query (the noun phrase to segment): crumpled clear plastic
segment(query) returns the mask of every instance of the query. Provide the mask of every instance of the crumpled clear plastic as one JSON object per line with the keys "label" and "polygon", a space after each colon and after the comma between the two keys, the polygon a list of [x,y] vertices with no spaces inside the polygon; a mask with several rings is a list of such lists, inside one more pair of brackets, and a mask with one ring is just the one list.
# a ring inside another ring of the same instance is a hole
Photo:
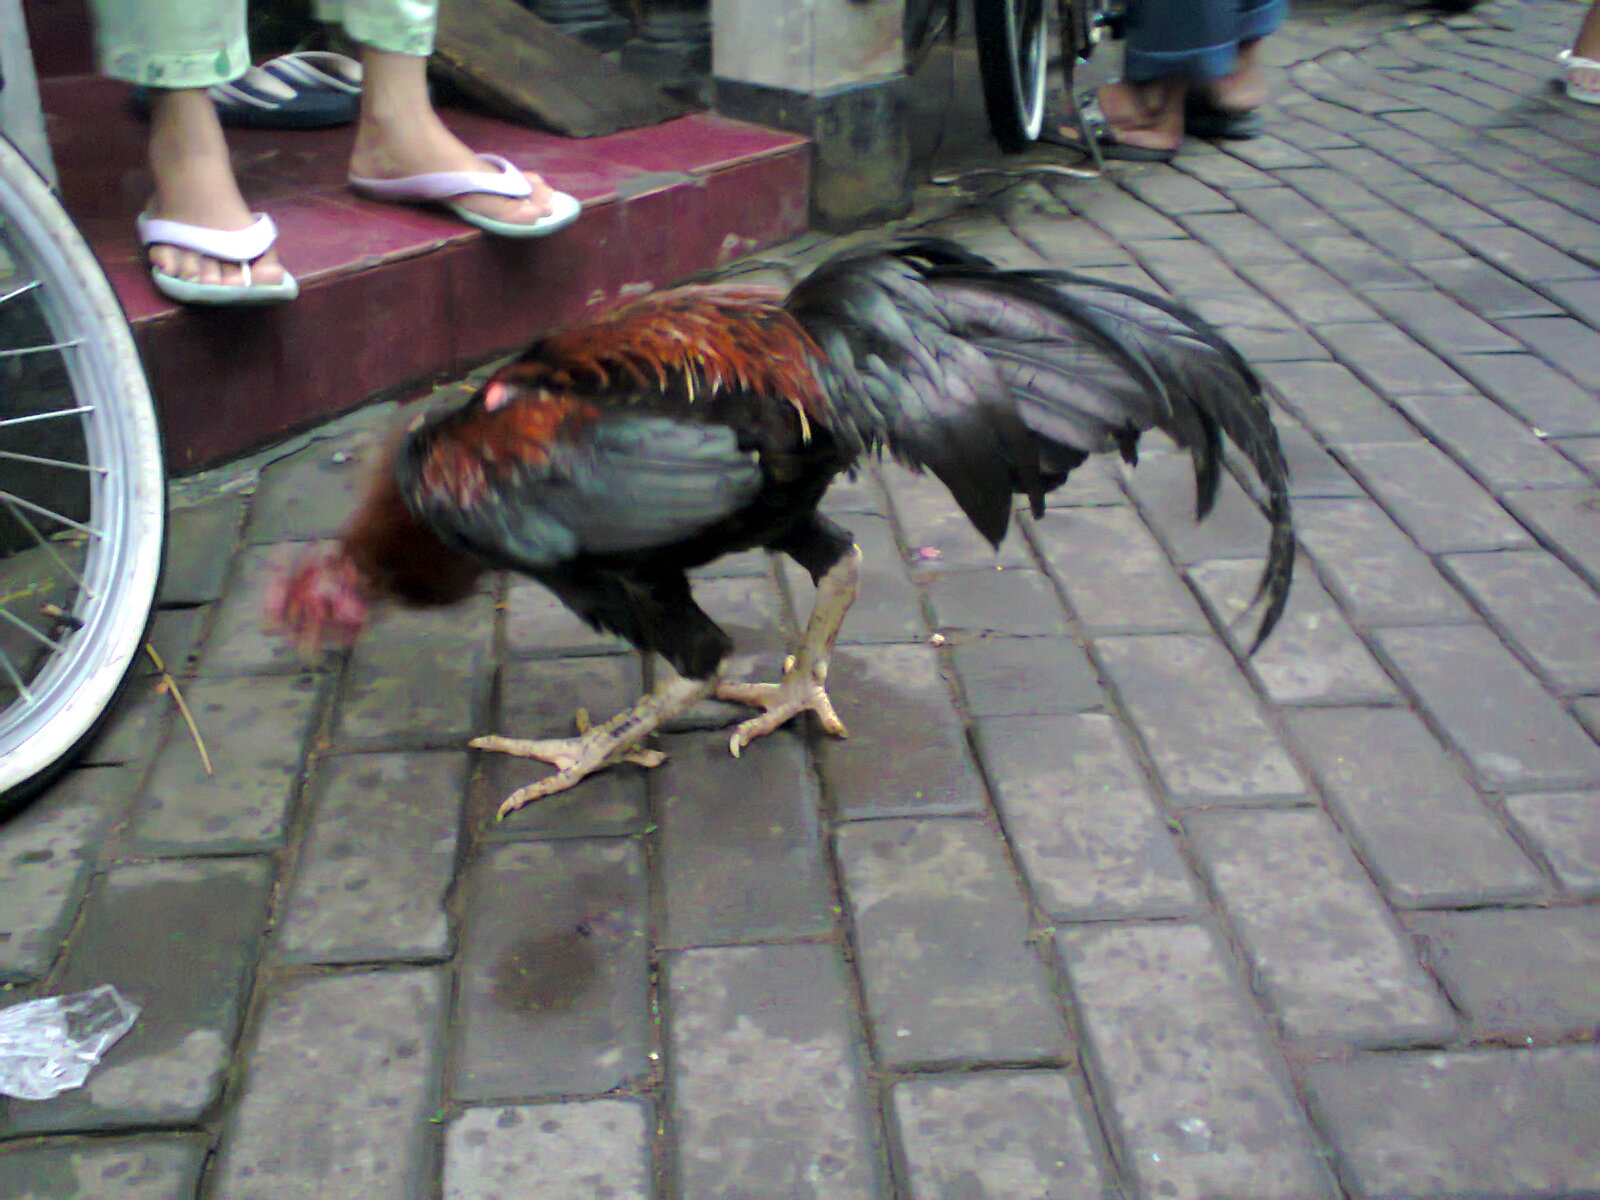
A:
{"label": "crumpled clear plastic", "polygon": [[83,1084],[106,1050],[131,1028],[141,1010],[109,984],[83,992],[23,1002],[0,1010],[0,1093],[25,1100],[46,1100]]}

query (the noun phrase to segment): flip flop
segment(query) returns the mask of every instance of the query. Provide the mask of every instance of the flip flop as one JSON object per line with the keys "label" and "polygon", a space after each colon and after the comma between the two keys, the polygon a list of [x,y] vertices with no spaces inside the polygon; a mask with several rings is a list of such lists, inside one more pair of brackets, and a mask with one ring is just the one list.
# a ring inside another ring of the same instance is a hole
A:
{"label": "flip flop", "polygon": [[[1123,142],[1114,133],[1097,99],[1092,94],[1079,100],[1079,115],[1099,149],[1100,155],[1103,159],[1153,163],[1170,163],[1176,156],[1178,150],[1139,146]],[[1038,138],[1041,142],[1076,150],[1085,154],[1092,153],[1080,137],[1071,136],[1051,121],[1047,121]]]}
{"label": "flip flop", "polygon": [[480,159],[496,169],[491,172],[441,172],[416,175],[390,180],[350,176],[347,181],[353,190],[369,198],[387,202],[441,205],[468,224],[495,235],[508,238],[537,238],[552,233],[573,223],[581,213],[581,205],[575,197],[560,191],[552,192],[550,212],[531,223],[508,222],[483,215],[453,201],[453,197],[472,194],[487,194],[518,198],[531,196],[532,186],[523,173],[504,157],[481,153]]}
{"label": "flip flop", "polygon": [[282,281],[272,284],[254,283],[250,275],[250,263],[268,251],[276,240],[276,225],[267,214],[257,214],[254,224],[240,231],[221,231],[141,214],[136,220],[141,246],[170,245],[226,262],[239,263],[244,272],[243,284],[212,284],[179,278],[151,266],[152,281],[159,292],[180,303],[215,306],[240,306],[282,303],[298,296],[298,283],[286,270]]}
{"label": "flip flop", "polygon": [[[357,118],[362,84],[362,65],[347,56],[325,51],[302,51],[283,55],[247,69],[238,79],[206,89],[224,126],[263,129],[303,129],[331,127],[350,123]],[[134,109],[147,117],[151,102],[150,88],[135,87],[130,95]]]}
{"label": "flip flop", "polygon": [[1579,84],[1574,77],[1574,71],[1600,72],[1600,61],[1576,55],[1568,50],[1562,50],[1556,58],[1562,64],[1564,75],[1563,83],[1567,96],[1577,101],[1588,104],[1600,104],[1600,88]]}
{"label": "flip flop", "polygon": [[1252,110],[1230,110],[1217,105],[1204,92],[1189,90],[1185,103],[1185,130],[1187,134],[1209,140],[1251,140],[1263,132],[1265,124],[1259,113]]}

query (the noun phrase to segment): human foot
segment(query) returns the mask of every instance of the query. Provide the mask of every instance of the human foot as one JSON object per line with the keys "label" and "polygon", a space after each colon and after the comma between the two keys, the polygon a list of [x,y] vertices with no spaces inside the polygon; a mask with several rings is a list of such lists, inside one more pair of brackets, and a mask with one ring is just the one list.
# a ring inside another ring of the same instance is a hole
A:
{"label": "human foot", "polygon": [[[1132,83],[1120,80],[1103,85],[1082,108],[1082,116],[1105,157],[1162,162],[1171,158],[1183,140],[1183,103],[1186,87],[1183,80],[1170,79]],[[1084,144],[1075,120],[1060,127],[1057,143],[1078,147]]]}
{"label": "human foot", "polygon": [[1252,112],[1267,101],[1266,79],[1261,62],[1261,41],[1256,39],[1240,43],[1235,68],[1226,74],[1206,82],[1200,89],[1215,108],[1230,114],[1240,114]]}

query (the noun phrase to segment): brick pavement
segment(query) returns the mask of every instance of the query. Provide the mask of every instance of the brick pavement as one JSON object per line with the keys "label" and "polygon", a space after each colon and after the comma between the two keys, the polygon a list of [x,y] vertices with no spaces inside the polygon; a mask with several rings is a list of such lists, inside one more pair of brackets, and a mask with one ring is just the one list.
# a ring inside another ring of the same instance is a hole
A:
{"label": "brick pavement", "polygon": [[[145,1005],[139,1025],[80,1090],[49,1104],[0,1104],[0,1195],[104,1200],[713,1198],[1544,1197],[1600,1194],[1600,322],[1600,117],[1553,94],[1551,57],[1577,21],[1576,3],[1503,0],[1446,23],[1354,1],[1305,7],[1272,49],[1281,67],[1269,135],[1090,181],[986,176],[924,197],[937,228],[1018,265],[1053,261],[1169,290],[1221,323],[1264,369],[1293,459],[1304,565],[1281,633],[1249,662],[1232,628],[1262,554],[1261,521],[1235,486],[1206,527],[1191,525],[1187,466],[1154,446],[1137,472],[1094,463],[991,557],[937,487],[894,471],[872,472],[829,497],[867,550],[866,592],[844,629],[834,689],[856,737],[838,744],[785,729],[734,763],[704,729],[670,734],[671,764],[652,774],[624,767],[492,825],[492,806],[529,768],[462,750],[473,730],[562,734],[576,702],[609,712],[641,687],[639,663],[526,584],[501,582],[449,615],[395,615],[345,659],[305,672],[259,630],[263,582],[288,543],[328,536],[345,513],[380,410],[261,466],[182,485],[158,642],[183,673],[220,773],[207,780],[163,699],[138,686],[83,767],[0,834],[0,967],[11,999],[111,981]],[[715,565],[700,589],[759,671],[769,671],[810,585],[748,555]],[[810,237],[749,266],[782,280],[830,248]]]}

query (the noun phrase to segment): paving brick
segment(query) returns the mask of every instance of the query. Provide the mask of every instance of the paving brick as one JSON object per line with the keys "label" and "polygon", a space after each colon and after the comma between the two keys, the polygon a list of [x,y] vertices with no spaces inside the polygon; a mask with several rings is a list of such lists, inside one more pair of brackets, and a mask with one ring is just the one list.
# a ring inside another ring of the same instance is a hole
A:
{"label": "paving brick", "polygon": [[262,678],[204,679],[184,687],[186,699],[209,754],[215,774],[207,775],[189,731],[182,722],[169,723],[164,742],[135,811],[131,835],[142,849],[158,853],[237,852],[272,848],[282,843],[296,790],[306,734],[318,704],[314,676]]}
{"label": "paving brick", "polygon": [[1038,543],[1056,579],[1061,583],[1073,612],[1086,628],[1095,632],[1193,631],[1208,628],[1198,606],[1137,514],[1128,509],[1077,509],[1068,514],[1056,514],[1036,527]]}
{"label": "paving brick", "polygon": [[1239,189],[1278,187],[1277,181],[1274,176],[1231,155],[1219,153],[1210,155],[1198,155],[1184,154],[1174,165],[1210,186],[1223,190],[1230,195]]}
{"label": "paving brick", "polygon": [[1414,442],[1418,436],[1415,430],[1384,400],[1354,376],[1347,367],[1338,364],[1309,362],[1267,365],[1261,372],[1284,403],[1327,443],[1334,446],[1374,442]]}
{"label": "paving brick", "polygon": [[[1236,269],[1249,265],[1273,263],[1284,265],[1301,262],[1300,258],[1292,248],[1250,215],[1234,212],[1194,214],[1185,217],[1184,224],[1196,238],[1209,246]],[[1223,157],[1226,162],[1238,161]]]}
{"label": "paving brick", "polygon": [[1490,226],[1484,227],[1462,226],[1453,234],[1484,259],[1496,265],[1518,279],[1534,284],[1553,281],[1590,278],[1594,269],[1580,260],[1563,253],[1525,231],[1507,226]]}
{"label": "paving brick", "polygon": [[54,961],[63,938],[78,909],[107,831],[121,816],[138,777],[137,773],[116,767],[73,771],[59,778],[46,793],[0,827],[0,980],[24,981],[44,975]]}
{"label": "paving brick", "polygon": [[[841,522],[852,532],[863,556],[860,573],[860,596],[845,620],[839,639],[842,645],[857,645],[920,641],[928,635],[918,594],[908,577],[901,550],[886,519],[872,516],[856,516]],[[808,575],[787,559],[782,559],[780,567],[800,623],[804,622],[813,602],[814,590]]]}
{"label": "paving brick", "polygon": [[930,570],[1031,566],[1026,543],[1014,523],[998,552],[975,528],[941,482],[930,475],[916,476],[897,472],[888,485],[903,533],[905,544],[916,566]]}
{"label": "paving brick", "polygon": [[1600,333],[1578,320],[1567,317],[1528,317],[1501,320],[1501,327],[1525,343],[1552,366],[1568,375],[1589,390],[1600,389]]}
{"label": "paving brick", "polygon": [[1320,166],[1281,170],[1276,173],[1279,181],[1291,187],[1324,209],[1329,211],[1383,209],[1388,205],[1348,173]]}
{"label": "paving brick", "polygon": [[155,692],[156,681],[147,678],[134,680],[111,706],[98,730],[92,735],[79,760],[80,766],[125,766],[141,773],[153,760],[163,742],[166,727],[179,721],[172,697]]}
{"label": "paving brick", "polygon": [[1591,1032],[1600,1026],[1600,908],[1565,907],[1548,909],[1489,910],[1413,914],[1407,922],[1420,939],[1428,960],[1480,1038],[1557,1037]]}
{"label": "paving brick", "polygon": [[1342,233],[1337,235],[1321,235],[1301,239],[1296,247],[1328,271],[1332,275],[1363,294],[1380,290],[1418,287],[1421,279],[1401,262],[1359,237]]}
{"label": "paving brick", "polygon": [[1301,500],[1295,510],[1296,533],[1312,557],[1323,581],[1359,626],[1429,624],[1472,619],[1471,611],[1457,592],[1444,581],[1425,554],[1370,500]]}
{"label": "paving brick", "polygon": [[1531,545],[1531,537],[1494,499],[1442,451],[1426,442],[1406,445],[1344,446],[1340,454],[1356,476],[1425,551],[1433,552],[1514,549]]}
{"label": "paving brick", "polygon": [[1085,220],[1073,218],[1056,220],[1031,220],[1018,229],[1019,236],[1053,266],[1068,269],[1080,269],[1085,267],[1131,264],[1131,256],[1119,242],[1107,236]]}
{"label": "paving brick", "polygon": [[1301,422],[1280,409],[1273,415],[1288,468],[1290,495],[1295,498],[1365,497],[1365,493],[1358,483],[1332,457]]}
{"label": "paving brick", "polygon": [[1060,195],[1069,207],[1120,243],[1149,238],[1179,238],[1183,236],[1181,227],[1149,205],[1130,198],[1129,194],[1104,179],[1077,184]]}
{"label": "paving brick", "polygon": [[1591,257],[1600,249],[1600,224],[1579,215],[1547,199],[1523,198],[1497,203],[1494,211],[1502,219],[1551,243]]}
{"label": "paving brick", "polygon": [[[1582,320],[1591,326],[1600,326],[1600,279],[1586,279],[1551,283],[1546,286],[1546,291],[1559,302],[1569,314]],[[1548,309],[1526,313],[1507,313],[1506,316],[1556,315],[1562,310],[1551,304]]]}
{"label": "paving brick", "polygon": [[370,628],[353,653],[338,711],[338,739],[346,745],[399,744],[414,746],[456,747],[474,730],[486,707],[489,681],[488,654],[494,625],[491,598],[483,594],[449,610],[392,611]]}
{"label": "paving brick", "polygon": [[623,639],[593,630],[539,583],[514,578],[507,591],[505,603],[505,644],[509,655],[539,655],[581,653],[614,653],[625,650],[629,647]]}
{"label": "paving brick", "polygon": [[1337,1194],[1317,1154],[1309,1131],[1283,1080],[1258,1017],[1214,936],[1203,927],[1179,924],[1092,926],[1059,933],[1057,942],[1090,1046],[1097,1094],[1123,1150],[1122,1158],[1141,1195],[1187,1200],[1223,1195],[1239,1200],[1325,1197]]}
{"label": "paving brick", "polygon": [[1481,395],[1465,395],[1400,398],[1400,407],[1494,492],[1525,488],[1580,486],[1586,482],[1584,475],[1563,458],[1546,440],[1533,434],[1524,423]]}
{"label": "paving brick", "polygon": [[1468,761],[1479,781],[1494,790],[1554,790],[1600,782],[1600,750],[1489,631],[1479,626],[1448,627],[1383,630],[1376,635],[1383,653],[1393,662],[1423,704]]}
{"label": "paving brick", "polygon": [[245,497],[238,495],[219,495],[191,505],[171,507],[168,514],[167,535],[158,601],[162,605],[206,605],[221,596],[239,536],[245,509]]}
{"label": "paving brick", "polygon": [[1530,1200],[1534,1197],[1576,1196],[1600,1191],[1600,1159],[1588,1148],[1600,1143],[1600,1048],[1565,1047],[1547,1050],[1508,1050],[1374,1055],[1341,1064],[1317,1064],[1310,1069],[1309,1088],[1344,1170],[1364,1197],[1426,1196],[1449,1200]]}
{"label": "paving brick", "polygon": [[1332,823],[1320,811],[1199,813],[1184,821],[1194,848],[1244,946],[1252,968],[1290,1038],[1390,1045],[1446,1040],[1455,1029],[1450,1009],[1420,966],[1405,935],[1396,926],[1376,888]]}
{"label": "paving brick", "polygon": [[967,746],[966,735],[931,647],[903,646],[840,651],[835,654],[829,676],[829,692],[851,735],[847,740],[825,738],[819,752],[821,771],[832,805],[843,818],[930,813],[977,813],[987,808],[983,790]]}
{"label": "paving brick", "polygon": [[1417,163],[1414,168],[1418,173],[1464,198],[1498,213],[1502,204],[1526,198],[1528,194],[1518,186],[1498,175],[1467,162]]}
{"label": "paving brick", "polygon": [[1080,644],[1068,637],[996,637],[976,638],[955,644],[952,656],[956,672],[961,682],[967,711],[977,717],[1067,713],[1100,707],[1104,701],[1100,683]]}
{"label": "paving brick", "polygon": [[1165,167],[1127,174],[1121,182],[1128,191],[1168,216],[1236,211],[1234,203],[1219,191],[1172,167]]}
{"label": "paving brick", "polygon": [[876,1200],[880,1175],[861,1068],[852,1049],[849,997],[837,949],[826,944],[688,950],[667,962],[668,1025],[672,1058],[671,1094],[676,1114],[678,1194],[711,1200],[783,1200],[808,1192],[839,1200]]}
{"label": "paving brick", "polygon": [[[1284,187],[1244,190],[1233,197],[1240,208],[1296,248],[1308,237],[1337,235],[1344,232],[1344,227],[1322,209],[1291,189]],[[1316,160],[1297,153],[1305,165],[1314,165]]]}
{"label": "paving brick", "polygon": [[1503,227],[1496,216],[1439,186],[1420,181],[1413,184],[1394,184],[1381,180],[1369,180],[1369,185],[1397,207],[1415,216],[1447,235],[1463,229]]}
{"label": "paving brick", "polygon": [[1239,270],[1244,277],[1269,295],[1300,321],[1309,324],[1377,320],[1377,313],[1345,285],[1321,268],[1306,262],[1241,263]]}
{"label": "paving brick", "polygon": [[1180,807],[1259,802],[1303,795],[1306,785],[1273,731],[1234,663],[1217,640],[1193,635],[1103,638],[1096,643],[1097,652],[1147,748],[1166,789],[1169,802]]}
{"label": "paving brick", "polygon": [[1140,268],[1133,266],[1122,267],[1116,266],[1084,268],[1081,273],[1091,278],[1116,287],[1129,287],[1159,295],[1163,294],[1163,289],[1156,280]]}
{"label": "paving brick", "polygon": [[1476,258],[1449,258],[1417,262],[1417,269],[1471,310],[1489,319],[1557,314],[1560,310],[1550,300],[1521,284],[1492,265]]}
{"label": "paving brick", "polygon": [[217,1098],[229,1068],[229,1053],[241,1015],[257,943],[266,922],[271,875],[265,860],[127,864],[111,870],[91,899],[65,960],[52,979],[52,993],[68,994],[109,983],[142,1010],[133,1028],[108,1051],[85,1085],[42,1105],[11,1102],[0,1122],[0,1137],[29,1131],[90,1130],[195,1123]]}
{"label": "paving brick", "polygon": [[253,543],[326,538],[336,535],[365,492],[378,456],[379,444],[364,434],[356,434],[319,442],[264,467],[253,502],[247,537]]}
{"label": "paving brick", "polygon": [[1196,911],[1202,902],[1143,773],[1115,719],[1097,714],[987,719],[979,724],[982,754],[1013,849],[1042,908],[1059,921],[1185,915]]}
{"label": "paving brick", "polygon": [[1553,444],[1567,459],[1577,464],[1595,479],[1600,480],[1600,438],[1564,438],[1556,440]]}
{"label": "paving brick", "polygon": [[801,738],[787,732],[770,735],[746,749],[738,760],[729,753],[726,731],[665,739],[671,759],[651,777],[662,833],[659,852],[664,922],[661,943],[674,948],[822,934],[831,928],[833,897],[817,821],[818,797]]}
{"label": "paving brick", "polygon": [[1253,364],[1326,360],[1331,357],[1329,350],[1304,330],[1262,329],[1249,326],[1230,326],[1222,326],[1218,330],[1248,362]]}
{"label": "paving brick", "polygon": [[836,850],[855,927],[855,958],[865,986],[867,1014],[878,1061],[897,1066],[932,1063],[1055,1061],[1067,1054],[1069,1036],[1042,965],[1031,944],[1029,911],[996,833],[983,823],[955,820],[897,820],[846,825],[836,833]]}
{"label": "paving brick", "polygon": [[135,677],[153,679],[159,674],[150,653],[152,649],[166,671],[179,678],[186,676],[197,653],[200,641],[210,614],[207,606],[179,609],[163,609],[155,612],[142,652],[133,661],[132,672]]}
{"label": "paving brick", "polygon": [[633,840],[565,840],[556,842],[500,845],[487,850],[469,871],[463,928],[454,1095],[466,1101],[601,1094],[648,1073],[650,1013],[646,888],[641,850]]}
{"label": "paving brick", "polygon": [[1549,863],[1565,889],[1581,896],[1600,896],[1600,791],[1583,793],[1551,793],[1509,797],[1506,802],[1507,810]]}
{"label": "paving brick", "polygon": [[1186,565],[1200,560],[1250,557],[1264,553],[1269,540],[1269,528],[1259,509],[1232,477],[1223,472],[1215,506],[1203,520],[1196,520],[1196,488],[1193,464],[1187,455],[1171,454],[1148,457],[1131,475],[1131,491],[1140,510],[1176,562]]}
{"label": "paving brick", "polygon": [[53,1140],[21,1143],[0,1151],[0,1193],[26,1200],[169,1200],[191,1200],[196,1195],[206,1150],[204,1137],[160,1135],[91,1141]]}
{"label": "paving brick", "polygon": [[1319,338],[1330,347],[1336,357],[1350,367],[1378,391],[1387,395],[1450,393],[1470,390],[1470,385],[1448,365],[1395,327],[1381,323],[1324,325],[1316,331]]}
{"label": "paving brick", "polygon": [[1415,715],[1404,711],[1353,708],[1302,711],[1288,717],[1291,734],[1306,755],[1326,799],[1388,895],[1396,904],[1413,907],[1471,904],[1536,896],[1543,891],[1542,877]]}
{"label": "paving brick", "polygon": [[448,956],[452,941],[443,905],[455,868],[456,844],[466,773],[466,755],[453,753],[357,755],[323,760],[314,787],[311,818],[280,927],[279,949],[292,960],[336,963]]}
{"label": "paving brick", "polygon": [[1226,261],[1207,246],[1192,240],[1164,240],[1132,242],[1129,246],[1145,269],[1160,282],[1165,290],[1186,298],[1206,295],[1220,291],[1245,291],[1243,282]]}
{"label": "paving brick", "polygon": [[[1456,258],[1460,253],[1460,247],[1415,217],[1385,203],[1382,209],[1366,209],[1349,215],[1348,222],[1355,233],[1403,263],[1425,273],[1427,264]],[[1358,153],[1351,151],[1331,153]]]}
{"label": "paving brick", "polygon": [[1452,151],[1429,140],[1403,130],[1391,128],[1357,131],[1352,135],[1357,141],[1378,151],[1395,162],[1409,164],[1434,161],[1448,161],[1456,157]]}
{"label": "paving brick", "polygon": [[1052,1072],[997,1071],[946,1078],[913,1079],[897,1084],[891,1092],[901,1146],[908,1167],[910,1195],[922,1200],[959,1195],[972,1200],[1016,1200],[1020,1197],[1048,1197],[1054,1200],[1103,1200],[1109,1179],[1096,1150],[1092,1116],[1079,1087],[1068,1075]]}
{"label": "paving brick", "polygon": [[1388,317],[1436,352],[1447,355],[1458,353],[1500,353],[1522,350],[1522,344],[1475,315],[1440,291],[1432,289],[1375,289],[1368,293],[1372,303]]}
{"label": "paving brick", "polygon": [[1522,418],[1533,428],[1554,436],[1600,433],[1600,400],[1532,355],[1475,355],[1454,357],[1451,362],[1493,399]]}
{"label": "paving brick", "polygon": [[1269,134],[1245,141],[1231,142],[1226,148],[1228,152],[1264,170],[1272,170],[1317,165],[1317,160],[1276,137]]}
{"label": "paving brick", "polygon": [[649,1109],[631,1100],[599,1100],[590,1102],[470,1109],[453,1122],[446,1138],[443,1200],[488,1200],[522,1194],[535,1179],[541,1200],[651,1200]]}
{"label": "paving brick", "polygon": [[1291,334],[1300,332],[1295,319],[1260,293],[1246,288],[1180,293],[1193,311],[1214,326],[1250,328],[1258,331]]}
{"label": "paving brick", "polygon": [[932,580],[928,590],[936,627],[947,634],[956,631],[980,634],[997,632],[1019,636],[1059,636],[1067,633],[1066,614],[1048,577],[1037,569],[1016,569],[939,572]]}
{"label": "paving brick", "polygon": [[1546,544],[1558,553],[1596,588],[1600,588],[1600,519],[1600,488],[1578,488],[1507,494],[1506,502],[1516,515],[1532,527]]}
{"label": "paving brick", "polygon": [[204,673],[279,673],[299,671],[307,665],[289,640],[268,631],[263,617],[268,587],[303,550],[312,546],[263,546],[248,548],[238,556],[232,579],[225,592],[200,662]]}
{"label": "paving brick", "polygon": [[213,1187],[233,1200],[410,1200],[425,1172],[431,1174],[436,1150],[426,1122],[438,1103],[436,1078],[443,981],[437,971],[408,970],[286,979],[269,994],[258,1019],[258,1031],[247,1058],[242,1093],[225,1130]]}
{"label": "paving brick", "polygon": [[[1315,577],[1306,570],[1295,579],[1283,618],[1265,644],[1248,661],[1248,667],[1273,702],[1281,704],[1384,703],[1397,698],[1396,690]],[[1188,572],[1237,652],[1247,652],[1254,639],[1260,610],[1253,605],[1264,559],[1199,563]]]}
{"label": "paving brick", "polygon": [[1541,550],[1447,557],[1446,566],[1478,605],[1552,686],[1567,692],[1600,691],[1600,596],[1558,560]]}

